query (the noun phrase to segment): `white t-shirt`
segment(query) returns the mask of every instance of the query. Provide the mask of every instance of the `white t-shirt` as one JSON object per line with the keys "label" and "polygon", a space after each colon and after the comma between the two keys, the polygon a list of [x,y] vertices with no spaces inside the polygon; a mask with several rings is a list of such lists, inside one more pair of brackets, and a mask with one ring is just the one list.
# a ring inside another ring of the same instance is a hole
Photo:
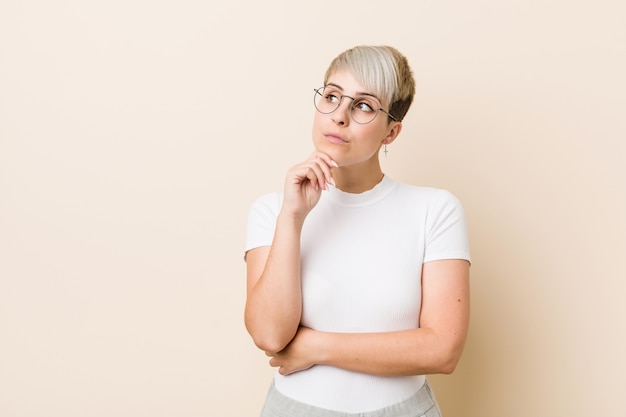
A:
{"label": "white t-shirt", "polygon": [[[301,271],[303,304],[302,325],[321,331],[349,333],[382,332],[418,328],[421,300],[421,271],[423,262],[446,259],[470,259],[465,217],[461,203],[448,191],[402,184],[386,177],[372,189],[361,194],[350,194],[333,187],[323,192],[319,202],[306,218],[301,235]],[[405,400],[420,389],[425,380],[424,376],[383,377],[358,373],[327,366],[318,365],[309,369],[286,376],[275,374],[275,386],[283,394],[296,400],[323,408],[346,412],[361,412],[374,410]],[[245,250],[271,245],[282,200],[282,193],[271,193],[258,198],[250,208]]]}

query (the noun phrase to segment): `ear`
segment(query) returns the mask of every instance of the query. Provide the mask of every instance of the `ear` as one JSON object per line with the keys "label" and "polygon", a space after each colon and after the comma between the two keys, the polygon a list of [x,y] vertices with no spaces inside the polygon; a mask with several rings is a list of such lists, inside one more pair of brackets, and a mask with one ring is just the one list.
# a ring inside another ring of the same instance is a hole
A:
{"label": "ear", "polygon": [[402,129],[402,123],[400,122],[392,122],[392,124],[388,133],[383,140],[382,143],[383,144],[387,145],[392,143],[397,137],[400,133]]}

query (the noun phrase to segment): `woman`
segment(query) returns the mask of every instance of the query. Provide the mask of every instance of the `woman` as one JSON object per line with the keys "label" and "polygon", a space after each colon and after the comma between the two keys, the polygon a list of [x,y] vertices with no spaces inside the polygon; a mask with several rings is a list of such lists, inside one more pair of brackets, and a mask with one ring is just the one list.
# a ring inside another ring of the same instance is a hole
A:
{"label": "woman", "polygon": [[255,201],[250,210],[246,248],[247,280],[245,324],[256,345],[270,357],[270,365],[278,369],[262,412],[262,417],[368,416],[440,416],[440,412],[426,380],[426,374],[451,373],[460,359],[466,337],[469,317],[469,251],[463,210],[458,200],[447,191],[398,183],[383,174],[379,161],[379,150],[395,141],[402,129],[402,122],[415,94],[415,83],[406,58],[395,49],[387,46],[359,46],[346,51],[333,60],[325,75],[324,86],[314,91],[315,111],[312,133],[315,150],[306,160],[293,166],[287,173],[283,192],[265,195]]}

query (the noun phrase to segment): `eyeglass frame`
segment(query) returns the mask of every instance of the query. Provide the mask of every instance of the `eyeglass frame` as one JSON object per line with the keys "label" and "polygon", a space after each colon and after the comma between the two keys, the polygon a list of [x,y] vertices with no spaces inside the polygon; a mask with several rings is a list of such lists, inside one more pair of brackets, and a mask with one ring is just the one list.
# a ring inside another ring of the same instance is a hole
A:
{"label": "eyeglass frame", "polygon": [[[319,91],[329,86],[325,85],[314,90],[314,106],[317,111],[322,114],[331,114],[341,107],[342,102],[344,97],[350,98],[354,103],[356,100],[356,98],[348,95],[343,94],[339,96],[339,102],[336,108],[329,112],[324,112],[320,111],[316,104],[317,95],[323,96],[323,94]],[[350,116],[353,121],[358,124],[368,124],[375,120],[377,116],[379,111],[381,111],[394,121],[398,121],[392,114],[380,107],[376,109],[376,114],[370,121],[363,123],[357,121],[354,117],[352,111],[354,106],[350,105]]]}

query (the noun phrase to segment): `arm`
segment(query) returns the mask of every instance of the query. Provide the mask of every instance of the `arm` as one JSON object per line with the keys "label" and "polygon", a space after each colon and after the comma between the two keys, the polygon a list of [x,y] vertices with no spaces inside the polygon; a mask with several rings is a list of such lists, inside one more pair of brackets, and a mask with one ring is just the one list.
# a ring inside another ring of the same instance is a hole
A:
{"label": "arm", "polygon": [[416,375],[453,372],[461,356],[466,338],[469,324],[469,263],[464,260],[444,260],[424,263],[422,277],[422,307],[420,317],[420,328],[386,333],[358,333],[354,334],[319,332],[306,328],[301,328],[291,344],[283,351],[276,354],[269,354],[272,358],[269,364],[280,367],[280,374],[287,374],[308,368],[317,364],[327,365],[361,373],[390,376]]}
{"label": "arm", "polygon": [[327,155],[316,152],[306,161],[291,168],[287,174],[283,204],[277,218],[274,238],[271,246],[252,249],[246,254],[247,270],[247,296],[244,315],[246,327],[258,348],[267,351],[280,351],[291,341],[298,330],[302,309],[300,270],[300,235],[305,218],[319,200],[322,189],[327,188],[327,183],[332,182],[331,166],[337,166]]}
{"label": "arm", "polygon": [[247,298],[244,316],[246,326],[256,345],[263,350],[280,350],[292,339],[296,332],[300,321],[302,304],[300,277],[300,234],[302,222],[288,217],[279,215],[274,239],[271,247],[262,247],[250,250],[246,255],[247,271]]}

